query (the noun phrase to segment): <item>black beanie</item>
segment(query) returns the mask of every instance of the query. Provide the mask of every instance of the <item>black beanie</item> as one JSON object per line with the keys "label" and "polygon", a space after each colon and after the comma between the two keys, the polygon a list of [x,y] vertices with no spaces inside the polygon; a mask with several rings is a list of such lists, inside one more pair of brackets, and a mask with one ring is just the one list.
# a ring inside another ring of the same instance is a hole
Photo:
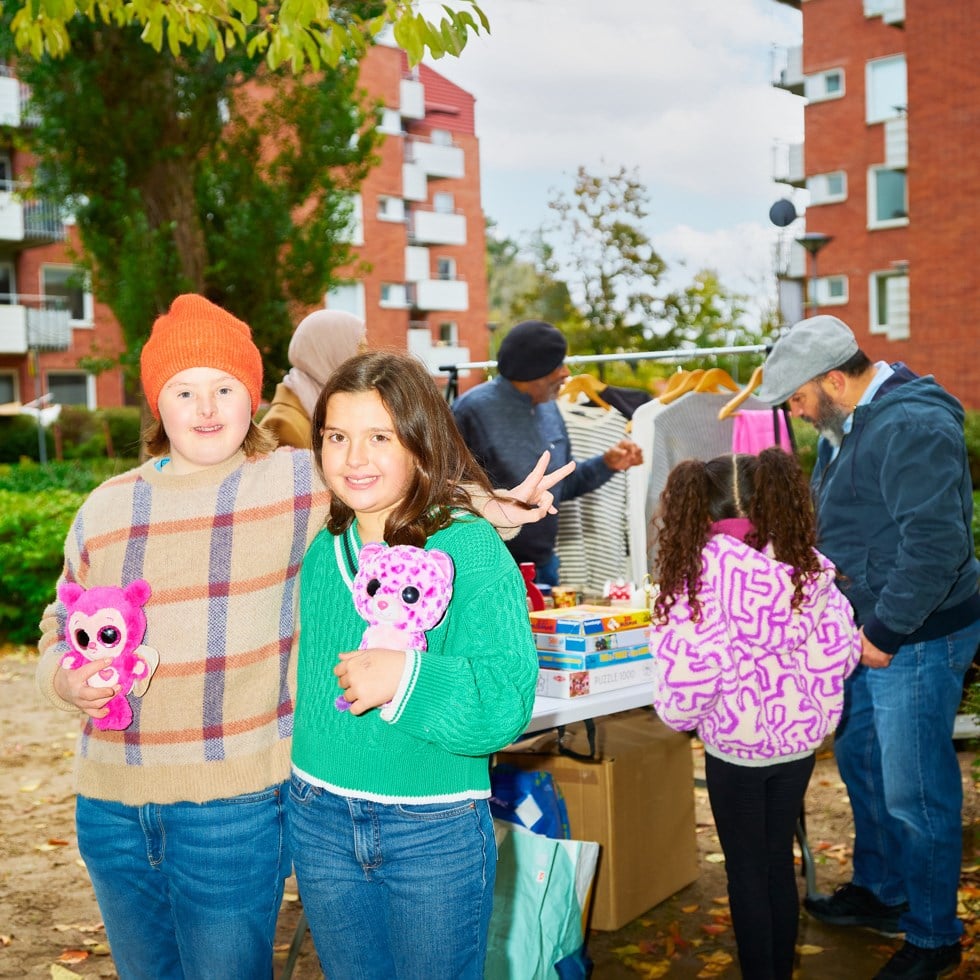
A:
{"label": "black beanie", "polygon": [[530,320],[515,325],[506,335],[500,345],[497,360],[498,374],[511,381],[533,381],[551,374],[564,361],[567,351],[567,341],[558,328],[544,321]]}

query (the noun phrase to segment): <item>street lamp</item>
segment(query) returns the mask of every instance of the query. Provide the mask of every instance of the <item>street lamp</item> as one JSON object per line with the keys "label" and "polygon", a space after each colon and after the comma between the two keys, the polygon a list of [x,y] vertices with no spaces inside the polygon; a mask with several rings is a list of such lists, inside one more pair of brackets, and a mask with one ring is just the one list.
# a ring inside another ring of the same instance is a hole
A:
{"label": "street lamp", "polygon": [[812,258],[812,272],[808,292],[810,315],[815,315],[818,307],[817,298],[817,254],[832,240],[832,236],[817,232],[807,232],[795,239],[809,254]]}

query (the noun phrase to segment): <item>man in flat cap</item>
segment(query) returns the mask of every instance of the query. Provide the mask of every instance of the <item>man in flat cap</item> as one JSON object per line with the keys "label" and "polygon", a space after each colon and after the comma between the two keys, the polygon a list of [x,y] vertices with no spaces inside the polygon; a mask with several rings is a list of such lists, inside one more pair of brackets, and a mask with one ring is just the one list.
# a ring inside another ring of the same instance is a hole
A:
{"label": "man in flat cap", "polygon": [[[549,473],[572,459],[567,429],[555,401],[570,373],[564,362],[568,347],[563,333],[550,323],[533,320],[516,324],[505,337],[498,352],[498,376],[461,396],[452,407],[462,436],[496,488],[518,485],[544,450],[550,451]],[[576,469],[552,489],[556,509],[562,499],[571,499],[595,490],[617,473],[642,462],[641,449],[626,438],[601,454],[577,463]],[[558,528],[558,514],[553,514],[526,528],[506,544],[518,562],[533,562],[537,571],[536,582],[552,585],[559,584],[558,561],[555,551]],[[516,483],[512,474],[521,474]]]}
{"label": "man in flat cap", "polygon": [[956,916],[961,856],[962,781],[951,735],[966,673],[980,642],[979,569],[971,533],[972,495],[960,404],[930,376],[917,376],[903,364],[872,363],[860,349],[849,327],[834,316],[820,315],[799,322],[775,344],[764,365],[760,398],[773,405],[788,402],[793,415],[812,423],[820,432],[812,484],[819,529],[819,547],[842,572],[841,587],[853,605],[862,636],[862,662],[846,683],[844,713],[835,736],[835,755],[850,798],[855,826],[852,880],[830,895],[805,900],[808,912],[826,923],[869,927],[888,934],[905,933],[905,942],[876,977],[924,980],[944,976],[960,963],[963,926]]}

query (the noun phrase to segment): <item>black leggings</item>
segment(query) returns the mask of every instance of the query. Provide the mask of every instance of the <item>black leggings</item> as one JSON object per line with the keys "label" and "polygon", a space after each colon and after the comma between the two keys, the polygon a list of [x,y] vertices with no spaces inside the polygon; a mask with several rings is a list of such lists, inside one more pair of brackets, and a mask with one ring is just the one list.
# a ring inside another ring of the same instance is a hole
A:
{"label": "black leggings", "polygon": [[706,784],[720,842],[725,856],[730,907],[743,980],[791,980],[799,918],[799,901],[793,857],[793,842],[796,823],[801,813],[804,796],[816,760],[813,754],[798,760],[759,767],[733,765],[707,753],[705,759]]}

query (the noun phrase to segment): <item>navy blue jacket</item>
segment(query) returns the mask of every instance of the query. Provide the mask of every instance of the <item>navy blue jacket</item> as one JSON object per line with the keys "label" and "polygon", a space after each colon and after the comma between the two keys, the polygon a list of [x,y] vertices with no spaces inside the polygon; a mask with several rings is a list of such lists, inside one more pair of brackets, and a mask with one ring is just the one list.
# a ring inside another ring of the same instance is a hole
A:
{"label": "navy blue jacket", "polygon": [[[563,465],[572,458],[568,432],[556,402],[533,405],[530,396],[519,391],[507,380],[499,376],[476,387],[455,401],[453,410],[457,425],[470,450],[486,471],[492,485],[498,488],[510,488],[522,482],[545,449],[551,452],[549,472]],[[548,515],[536,523],[523,527],[517,536],[505,544],[518,562],[546,563],[553,556],[558,530],[558,515]],[[602,486],[615,474],[599,455],[577,463],[576,469],[552,489],[556,508],[562,499],[572,499]]]}
{"label": "navy blue jacket", "polygon": [[930,376],[919,377],[899,362],[869,404],[855,408],[852,430],[844,436],[838,455],[831,461],[832,447],[824,438],[819,441],[812,486],[819,528],[819,547],[846,576],[841,584],[868,639],[881,650],[892,655],[903,645],[946,636],[980,619],[979,564],[975,556],[972,534],[972,489],[963,432],[963,407]]}

